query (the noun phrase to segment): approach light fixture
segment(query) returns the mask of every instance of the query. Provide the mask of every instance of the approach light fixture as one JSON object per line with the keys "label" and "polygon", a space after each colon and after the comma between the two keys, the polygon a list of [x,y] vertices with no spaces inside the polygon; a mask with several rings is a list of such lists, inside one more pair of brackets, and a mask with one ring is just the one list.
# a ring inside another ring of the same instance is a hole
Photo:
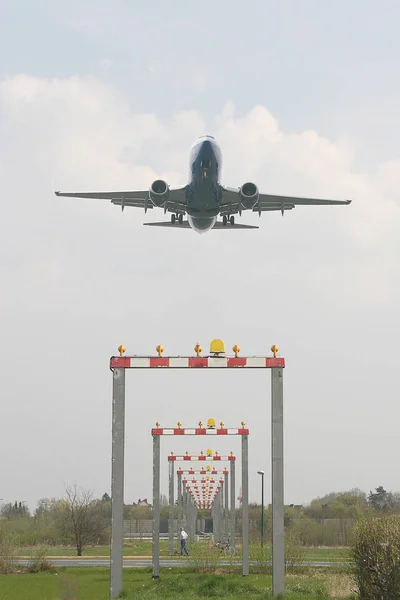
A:
{"label": "approach light fixture", "polygon": [[279,349],[279,347],[275,344],[271,346],[271,350],[273,353],[275,359],[276,357],[277,353]]}
{"label": "approach light fixture", "polygon": [[232,349],[234,353],[236,358],[237,358],[240,351],[240,347],[236,344],[235,344]]}
{"label": "approach light fixture", "polygon": [[211,341],[210,346],[210,353],[215,354],[221,354],[225,353],[225,351],[224,342],[220,339],[215,339]]}

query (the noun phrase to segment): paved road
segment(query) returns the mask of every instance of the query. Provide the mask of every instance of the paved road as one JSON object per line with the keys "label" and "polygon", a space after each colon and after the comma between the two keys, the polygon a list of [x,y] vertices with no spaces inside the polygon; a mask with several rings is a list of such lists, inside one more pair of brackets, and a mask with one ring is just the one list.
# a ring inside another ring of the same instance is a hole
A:
{"label": "paved road", "polygon": [[[110,559],[88,559],[72,558],[70,559],[50,559],[51,563],[57,567],[110,567]],[[138,568],[151,567],[152,563],[151,559],[142,559],[138,560],[132,559],[128,559],[123,562],[124,568]],[[341,567],[348,566],[349,563],[339,562],[308,562],[300,564],[316,568]],[[193,566],[190,561],[184,560],[168,559],[170,560],[160,560],[160,567],[188,567]],[[17,563],[26,565],[32,561],[26,560],[18,560]],[[223,566],[232,564],[229,562],[221,561],[220,565]],[[257,563],[250,561],[250,565]],[[241,565],[240,559],[237,564]]]}

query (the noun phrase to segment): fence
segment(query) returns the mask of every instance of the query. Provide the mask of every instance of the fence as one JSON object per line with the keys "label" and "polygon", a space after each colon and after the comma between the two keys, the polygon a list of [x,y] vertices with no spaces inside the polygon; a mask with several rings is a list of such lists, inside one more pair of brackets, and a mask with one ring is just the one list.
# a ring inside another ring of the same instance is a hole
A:
{"label": "fence", "polygon": [[[142,519],[131,519],[129,520],[124,520],[123,525],[123,530],[124,538],[145,538],[152,537],[152,520]],[[195,532],[201,531],[207,533],[212,531],[212,519],[198,519],[197,518]],[[160,519],[160,533],[164,538],[168,533],[168,519]],[[174,521],[174,531],[178,532],[178,524],[176,518]],[[185,520],[181,526],[185,527]]]}
{"label": "fence", "polygon": [[[347,519],[320,519],[300,518],[292,519],[285,528],[296,534],[299,543],[305,546],[347,546],[349,542],[349,535],[357,520]],[[124,538],[152,538],[152,519],[131,519],[124,521]],[[261,517],[251,517],[249,521],[249,530],[251,539],[258,539],[261,529]],[[212,519],[203,519],[196,519],[196,532],[212,533],[213,529]],[[168,519],[160,519],[160,535],[165,538],[168,534]],[[240,539],[242,532],[242,524],[240,515],[236,517],[236,534]],[[265,518],[265,540],[269,540],[271,533],[270,520]],[[177,532],[177,519],[174,519],[174,531]],[[183,528],[187,524],[183,521]]]}

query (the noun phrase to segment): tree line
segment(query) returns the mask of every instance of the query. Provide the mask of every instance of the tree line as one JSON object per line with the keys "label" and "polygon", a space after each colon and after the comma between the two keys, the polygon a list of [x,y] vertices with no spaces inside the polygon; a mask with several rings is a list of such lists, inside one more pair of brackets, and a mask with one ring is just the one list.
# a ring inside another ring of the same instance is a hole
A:
{"label": "tree line", "polygon": [[[110,540],[111,518],[111,498],[107,492],[100,498],[94,498],[91,492],[73,485],[66,487],[64,498],[42,498],[32,514],[25,502],[19,501],[3,504],[0,510],[0,529],[12,535],[20,545],[74,545],[79,557],[85,548],[101,544],[108,544]],[[285,528],[293,533],[301,544],[309,546],[328,545],[347,545],[350,532],[359,519],[376,515],[393,515],[400,514],[400,494],[386,491],[381,485],[368,493],[355,489],[345,492],[333,492],[322,497],[314,499],[306,506],[286,505],[285,510]],[[124,507],[124,520],[150,520],[152,516],[152,506],[126,505]],[[256,538],[260,531],[261,519],[261,506],[255,502],[249,505],[250,532]],[[271,506],[266,506],[264,517],[267,537],[272,529],[272,515]],[[163,495],[161,499],[160,519],[168,519],[169,509],[167,497]],[[241,532],[241,510],[238,506],[236,520],[239,537]],[[198,511],[198,518],[210,518],[210,511]],[[177,505],[173,510],[177,518]]]}

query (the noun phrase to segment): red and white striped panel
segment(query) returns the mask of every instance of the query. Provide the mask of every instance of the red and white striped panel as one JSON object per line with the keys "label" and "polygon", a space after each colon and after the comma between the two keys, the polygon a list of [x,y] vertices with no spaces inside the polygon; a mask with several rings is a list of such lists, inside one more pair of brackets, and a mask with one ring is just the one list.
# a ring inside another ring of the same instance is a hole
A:
{"label": "red and white striped panel", "polygon": [[203,428],[152,428],[151,433],[153,436],[156,435],[249,435],[249,429],[245,428],[217,428],[213,429]]}
{"label": "red and white striped panel", "polygon": [[203,455],[197,456],[190,456],[186,455],[182,456],[168,455],[168,461],[235,461],[236,457],[232,455],[226,456],[222,456],[218,455],[210,456]]}
{"label": "red and white striped panel", "polygon": [[115,356],[111,358],[110,364],[111,368],[285,368],[285,359],[280,357],[268,357],[264,356],[242,357],[210,356],[200,357],[167,357],[133,356],[129,357],[125,356]]}
{"label": "red and white striped panel", "polygon": [[180,475],[186,474],[193,475],[197,474],[206,475],[215,475],[220,474],[220,475],[225,473],[227,474],[229,473],[226,467],[225,466],[224,470],[218,470],[214,468],[212,470],[208,471],[204,469],[198,470],[191,469],[189,470],[178,469],[175,474],[182,474]]}

